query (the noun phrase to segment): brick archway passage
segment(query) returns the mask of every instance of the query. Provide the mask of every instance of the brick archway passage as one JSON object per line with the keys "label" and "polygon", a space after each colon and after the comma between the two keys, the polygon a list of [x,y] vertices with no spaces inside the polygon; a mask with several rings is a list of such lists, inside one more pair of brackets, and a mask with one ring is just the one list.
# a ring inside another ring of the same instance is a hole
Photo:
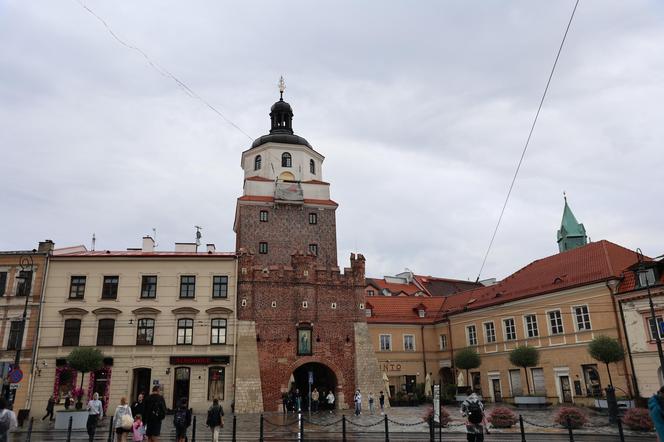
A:
{"label": "brick archway passage", "polygon": [[313,378],[313,383],[311,387],[312,392],[315,387],[318,391],[320,396],[319,402],[323,403],[328,392],[332,391],[335,397],[335,407],[337,406],[338,400],[338,388],[339,384],[336,374],[331,368],[324,364],[319,362],[307,362],[296,368],[293,372],[294,384],[288,387],[292,389],[299,389],[302,399],[302,409],[308,409],[309,397],[309,372]]}

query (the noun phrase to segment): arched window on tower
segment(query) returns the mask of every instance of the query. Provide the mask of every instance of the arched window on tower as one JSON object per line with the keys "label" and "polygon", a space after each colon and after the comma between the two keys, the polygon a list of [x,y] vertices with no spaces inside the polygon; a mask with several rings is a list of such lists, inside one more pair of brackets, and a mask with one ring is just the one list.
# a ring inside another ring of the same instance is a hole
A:
{"label": "arched window on tower", "polygon": [[258,155],[255,157],[254,166],[254,170],[260,170],[262,165],[262,159],[260,155]]}
{"label": "arched window on tower", "polygon": [[311,174],[315,174],[316,173],[315,170],[316,169],[314,160],[312,158],[310,161],[310,172]]}
{"label": "arched window on tower", "polygon": [[282,154],[282,167],[292,167],[292,158],[290,153],[286,152]]}

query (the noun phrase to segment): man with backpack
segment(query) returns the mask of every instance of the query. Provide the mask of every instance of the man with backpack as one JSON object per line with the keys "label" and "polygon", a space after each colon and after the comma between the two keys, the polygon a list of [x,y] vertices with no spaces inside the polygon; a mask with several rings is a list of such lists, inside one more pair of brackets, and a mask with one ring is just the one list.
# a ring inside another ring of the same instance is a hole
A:
{"label": "man with backpack", "polygon": [[191,424],[192,418],[191,411],[187,407],[187,401],[184,397],[180,401],[179,405],[174,414],[173,422],[176,432],[176,442],[186,442],[186,433],[188,428]]}
{"label": "man with backpack", "polygon": [[9,439],[9,432],[18,426],[17,419],[15,413],[11,410],[7,408],[7,403],[4,398],[0,398],[0,442],[7,442]]}
{"label": "man with backpack", "polygon": [[484,439],[484,428],[483,424],[485,419],[484,412],[484,407],[479,397],[476,393],[472,393],[462,402],[461,411],[462,416],[467,418],[466,426],[467,432],[467,438],[468,442],[482,442]]}
{"label": "man with backpack", "polygon": [[213,437],[213,442],[219,442],[219,434],[222,427],[223,429],[223,418],[224,414],[223,409],[219,404],[218,398],[215,398],[212,405],[209,409],[207,415],[206,425],[211,429]]}
{"label": "man with backpack", "polygon": [[148,438],[148,442],[159,442],[159,438],[161,430],[161,424],[166,415],[166,405],[164,400],[160,393],[160,387],[156,384],[152,390],[152,394],[145,400],[145,414],[142,418],[146,425],[146,435]]}

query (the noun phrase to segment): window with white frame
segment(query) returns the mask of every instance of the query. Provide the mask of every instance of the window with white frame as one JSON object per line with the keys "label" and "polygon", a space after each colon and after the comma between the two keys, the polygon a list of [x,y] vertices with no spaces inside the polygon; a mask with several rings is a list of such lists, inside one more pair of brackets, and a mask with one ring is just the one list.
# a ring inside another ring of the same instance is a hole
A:
{"label": "window with white frame", "polygon": [[548,312],[551,332],[552,335],[562,334],[564,333],[562,317],[561,312],[558,310]]}
{"label": "window with white frame", "polygon": [[507,318],[509,319],[504,319],[503,322],[505,333],[505,338],[507,341],[516,340],[517,338],[515,323],[514,319],[512,318]]}
{"label": "window with white frame", "polygon": [[440,350],[445,350],[447,347],[447,335],[439,335],[439,338]]}
{"label": "window with white frame", "polygon": [[588,306],[584,305],[582,306],[575,306],[574,309],[575,318],[577,329],[578,331],[587,330],[591,330],[591,325]]}
{"label": "window with white frame", "polygon": [[537,319],[537,315],[526,315],[525,318],[526,332],[528,338],[538,337],[539,333]]}
{"label": "window with white frame", "polygon": [[391,335],[390,335],[383,334],[379,336],[380,344],[380,350],[383,351],[391,351]]}
{"label": "window with white frame", "polygon": [[475,325],[470,325],[466,327],[467,331],[468,345],[470,346],[474,346],[478,345],[477,338],[476,328]]}
{"label": "window with white frame", "polygon": [[484,322],[485,339],[486,343],[492,343],[496,342],[495,326],[493,322],[486,322],[485,324]]}
{"label": "window with white frame", "polygon": [[403,339],[404,351],[415,351],[414,335],[403,335]]}
{"label": "window with white frame", "polygon": [[664,334],[662,332],[662,322],[664,322],[662,316],[656,316],[656,324],[652,317],[649,317],[648,319],[650,334],[650,339],[655,340],[658,333],[659,333],[660,338],[664,338]]}

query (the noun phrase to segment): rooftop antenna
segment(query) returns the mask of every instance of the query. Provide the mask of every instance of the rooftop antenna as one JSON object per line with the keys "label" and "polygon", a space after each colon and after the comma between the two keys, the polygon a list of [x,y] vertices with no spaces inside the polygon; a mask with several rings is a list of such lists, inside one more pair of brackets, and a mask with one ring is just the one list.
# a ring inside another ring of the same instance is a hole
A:
{"label": "rooftop antenna", "polygon": [[196,242],[195,240],[196,248],[196,252],[201,243],[201,241],[200,241],[202,236],[201,232],[202,228],[201,226],[196,225],[194,226],[196,229]]}
{"label": "rooftop antenna", "polygon": [[157,240],[157,230],[154,226],[152,229],[153,235],[154,245],[155,249],[158,245]]}
{"label": "rooftop antenna", "polygon": [[92,235],[91,251],[95,251],[96,241],[96,237],[94,232]]}

